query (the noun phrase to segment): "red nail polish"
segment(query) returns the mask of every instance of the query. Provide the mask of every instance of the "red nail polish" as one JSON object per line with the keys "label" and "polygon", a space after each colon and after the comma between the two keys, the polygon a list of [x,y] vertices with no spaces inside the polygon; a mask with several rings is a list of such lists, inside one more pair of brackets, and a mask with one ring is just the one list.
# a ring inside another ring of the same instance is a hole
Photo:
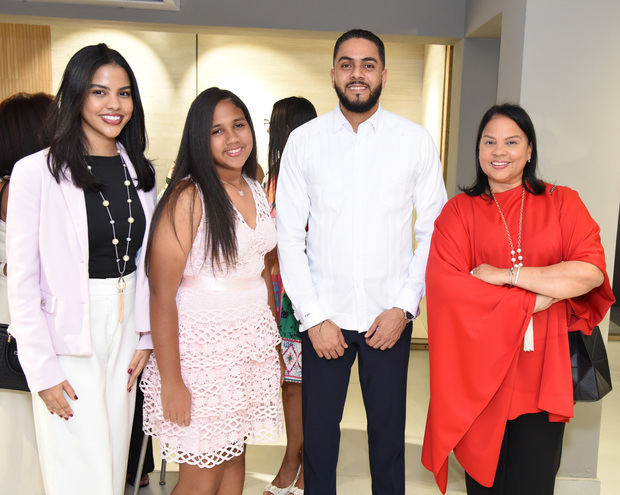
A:
{"label": "red nail polish", "polygon": [[74,400],[77,400],[78,399],[77,395],[74,395]]}
{"label": "red nail polish", "polygon": [[128,370],[128,374],[131,374],[133,371],[133,369],[129,368]]}
{"label": "red nail polish", "polygon": [[52,416],[54,413],[53,411],[49,411]]}

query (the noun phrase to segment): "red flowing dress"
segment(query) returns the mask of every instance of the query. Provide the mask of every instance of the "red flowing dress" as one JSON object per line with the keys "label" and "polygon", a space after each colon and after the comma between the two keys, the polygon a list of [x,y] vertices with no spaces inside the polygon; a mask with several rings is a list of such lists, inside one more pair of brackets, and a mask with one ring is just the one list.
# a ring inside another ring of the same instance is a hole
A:
{"label": "red flowing dress", "polygon": [[[446,492],[449,454],[452,450],[467,473],[485,487],[493,484],[506,422],[526,413],[548,412],[550,421],[568,421],[573,415],[572,382],[567,331],[581,330],[587,333],[603,318],[614,300],[606,270],[604,254],[597,225],[576,192],[566,187],[547,185],[542,195],[526,193],[522,231],[523,266],[546,266],[572,260],[587,262],[597,266],[605,275],[604,283],[583,296],[558,302],[545,311],[534,314],[535,294],[516,287],[490,285],[470,275],[470,270],[483,263],[502,268],[512,267],[508,238],[496,205],[488,196],[470,197],[462,193],[449,201],[436,221],[426,273],[430,378],[430,400],[422,456],[423,465],[432,472],[442,493]],[[522,186],[495,195],[504,214],[516,249],[522,193]],[[523,351],[524,334],[533,315],[534,352]]]}

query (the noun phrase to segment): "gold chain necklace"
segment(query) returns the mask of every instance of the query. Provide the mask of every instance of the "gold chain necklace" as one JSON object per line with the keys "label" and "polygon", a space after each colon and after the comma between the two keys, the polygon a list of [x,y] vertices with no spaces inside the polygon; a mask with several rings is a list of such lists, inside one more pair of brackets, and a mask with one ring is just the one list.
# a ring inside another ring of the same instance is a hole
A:
{"label": "gold chain necklace", "polygon": [[499,204],[492,190],[491,191],[491,195],[497,207],[506,231],[511,250],[510,252],[511,256],[511,261],[513,264],[513,268],[522,267],[523,265],[523,258],[521,246],[522,229],[522,225],[524,206],[525,197],[526,191],[523,187],[520,211],[519,223],[518,240],[517,249],[515,250],[506,220]]}

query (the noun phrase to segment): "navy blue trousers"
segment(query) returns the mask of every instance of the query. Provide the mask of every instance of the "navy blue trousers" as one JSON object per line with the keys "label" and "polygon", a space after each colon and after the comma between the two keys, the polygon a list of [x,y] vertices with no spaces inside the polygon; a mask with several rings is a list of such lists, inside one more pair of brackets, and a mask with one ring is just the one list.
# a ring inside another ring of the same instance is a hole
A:
{"label": "navy blue trousers", "polygon": [[408,324],[394,348],[383,351],[370,348],[365,341],[365,334],[343,329],[343,334],[348,347],[341,358],[328,360],[317,356],[306,332],[302,332],[302,397],[304,444],[304,478],[306,495],[336,495],[336,476],[340,439],[340,425],[349,382],[351,367],[358,356],[359,378],[366,412],[370,465],[373,495],[405,495],[404,437],[406,406],[407,372],[409,359],[412,325]]}

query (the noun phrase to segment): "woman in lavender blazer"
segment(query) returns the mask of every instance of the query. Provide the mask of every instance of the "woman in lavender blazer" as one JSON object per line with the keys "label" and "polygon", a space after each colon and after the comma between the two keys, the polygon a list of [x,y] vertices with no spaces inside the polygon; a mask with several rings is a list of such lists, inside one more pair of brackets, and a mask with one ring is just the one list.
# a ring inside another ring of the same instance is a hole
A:
{"label": "woman in lavender blazer", "polygon": [[46,495],[85,493],[112,495],[123,494],[136,379],[147,361],[152,346],[149,333],[148,290],[142,254],[155,202],[155,178],[153,166],[144,156],[146,141],[143,111],[135,76],[123,56],[102,44],[82,48],[68,62],[56,100],[58,111],[53,119],[51,147],[18,161],[12,174],[7,223],[8,304],[12,318],[9,332],[17,338],[19,357],[33,395],[33,408],[40,461]]}

